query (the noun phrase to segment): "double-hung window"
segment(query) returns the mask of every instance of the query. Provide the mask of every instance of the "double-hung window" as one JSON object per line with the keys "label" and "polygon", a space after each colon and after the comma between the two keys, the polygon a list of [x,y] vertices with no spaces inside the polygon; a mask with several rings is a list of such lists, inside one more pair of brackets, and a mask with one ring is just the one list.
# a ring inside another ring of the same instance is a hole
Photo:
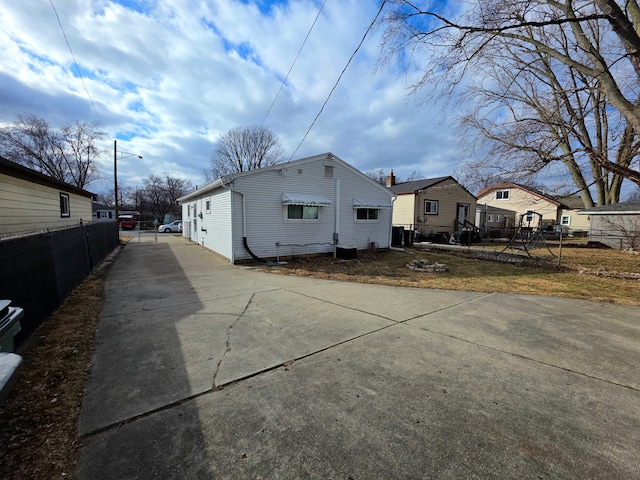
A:
{"label": "double-hung window", "polygon": [[425,215],[437,215],[438,213],[438,201],[432,200],[425,200],[425,206],[424,211]]}
{"label": "double-hung window", "polygon": [[69,195],[61,192],[59,195],[60,201],[60,214],[61,218],[71,217],[70,216],[70,204]]}
{"label": "double-hung window", "polygon": [[509,194],[510,194],[509,190],[499,190],[495,192],[495,196],[496,200],[508,200],[509,198]]}

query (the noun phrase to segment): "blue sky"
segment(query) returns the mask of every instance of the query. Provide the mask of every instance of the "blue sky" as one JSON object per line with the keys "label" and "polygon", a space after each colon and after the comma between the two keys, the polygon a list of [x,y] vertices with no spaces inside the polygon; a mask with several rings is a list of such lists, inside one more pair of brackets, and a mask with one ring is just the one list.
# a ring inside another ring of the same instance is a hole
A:
{"label": "blue sky", "polygon": [[[202,169],[207,167],[218,138],[233,127],[261,124],[320,8],[322,0],[205,0],[201,1],[181,0],[52,0],[81,72],[81,79],[51,4],[40,0],[8,1],[0,13],[0,105],[5,121],[25,111],[40,116],[55,126],[65,123],[100,121],[108,139],[104,141],[103,179],[88,186],[91,191],[102,192],[112,187],[113,139],[118,139],[118,149],[144,156],[123,159],[118,166],[119,185],[140,186],[147,175],[165,173],[191,180],[194,185],[203,185]],[[379,32],[373,32],[356,56],[315,125],[293,159],[330,151],[361,170],[392,169],[401,178],[417,170],[423,177],[450,175],[463,159],[440,106],[420,105],[406,94],[413,79],[391,69],[375,69],[379,51]],[[380,6],[378,0],[327,0],[320,16],[264,125],[280,136],[287,160],[296,149]]]}

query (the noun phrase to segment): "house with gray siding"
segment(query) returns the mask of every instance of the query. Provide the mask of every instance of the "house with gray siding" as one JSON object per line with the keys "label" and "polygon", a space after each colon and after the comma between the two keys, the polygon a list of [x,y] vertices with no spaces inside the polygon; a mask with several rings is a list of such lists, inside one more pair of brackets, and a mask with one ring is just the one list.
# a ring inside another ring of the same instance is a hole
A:
{"label": "house with gray siding", "polygon": [[234,263],[256,259],[275,259],[306,254],[335,252],[337,248],[353,249],[390,248],[393,193],[330,152],[314,156],[222,177],[179,199],[182,206],[183,236],[214,251]]}
{"label": "house with gray siding", "polygon": [[589,223],[589,240],[592,242],[599,242],[612,248],[628,248],[635,249],[640,248],[640,200],[633,200],[615,204],[599,206],[578,211],[577,213],[587,219]]}

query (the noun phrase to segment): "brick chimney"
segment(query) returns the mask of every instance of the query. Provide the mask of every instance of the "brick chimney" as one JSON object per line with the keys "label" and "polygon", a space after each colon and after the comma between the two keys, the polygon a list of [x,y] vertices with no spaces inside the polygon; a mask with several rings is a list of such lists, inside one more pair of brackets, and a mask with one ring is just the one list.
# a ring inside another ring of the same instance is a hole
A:
{"label": "brick chimney", "polygon": [[389,187],[390,187],[396,184],[396,178],[394,174],[393,175],[393,170],[390,170],[390,172],[387,177],[386,180],[386,186]]}

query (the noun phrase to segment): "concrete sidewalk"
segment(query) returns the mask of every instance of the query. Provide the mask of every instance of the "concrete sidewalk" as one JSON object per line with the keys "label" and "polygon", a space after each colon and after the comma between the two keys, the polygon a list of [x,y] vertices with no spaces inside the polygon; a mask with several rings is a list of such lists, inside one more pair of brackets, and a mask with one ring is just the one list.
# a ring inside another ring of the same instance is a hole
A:
{"label": "concrete sidewalk", "polygon": [[98,327],[93,365],[80,421],[83,444],[75,476],[79,479],[148,478],[301,478],[324,479],[457,478],[576,478],[627,479],[640,477],[640,309],[548,297],[409,289],[346,283],[267,274],[229,264],[203,248],[172,235],[143,236],[126,247],[108,275],[105,305]]}

